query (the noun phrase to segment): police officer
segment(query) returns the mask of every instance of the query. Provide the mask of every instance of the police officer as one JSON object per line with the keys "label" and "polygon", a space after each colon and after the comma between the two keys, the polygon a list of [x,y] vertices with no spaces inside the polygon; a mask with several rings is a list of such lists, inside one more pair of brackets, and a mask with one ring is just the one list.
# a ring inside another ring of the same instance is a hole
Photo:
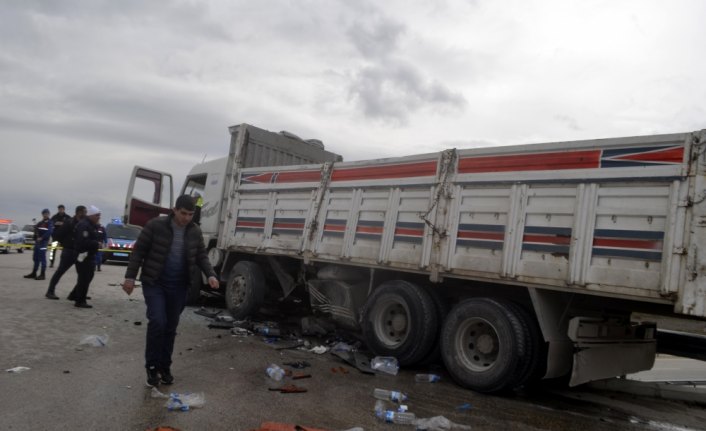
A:
{"label": "police officer", "polygon": [[[46,259],[46,253],[48,242],[53,230],[53,225],[49,217],[50,213],[49,209],[42,209],[42,219],[34,227],[34,234],[35,242],[33,252],[33,261],[34,263],[32,272],[24,276],[24,278],[33,278],[37,280],[45,280],[45,272],[47,264]],[[40,267],[41,264],[41,273],[37,276],[37,271]]]}
{"label": "police officer", "polygon": [[60,230],[64,223],[71,220],[71,216],[65,212],[65,207],[63,204],[59,204],[57,208],[58,212],[51,217],[54,228],[54,232],[52,236],[52,247],[50,251],[49,257],[50,267],[53,267],[56,253],[56,247],[60,241],[56,237],[57,232]]}
{"label": "police officer", "polygon": [[[62,251],[58,267],[51,278],[47,292],[45,295],[46,298],[56,300],[60,298],[55,293],[55,289],[59,281],[63,275],[76,261],[76,257],[74,249],[74,234],[75,228],[79,221],[85,217],[86,211],[86,206],[80,205],[76,207],[74,217],[63,223],[62,227],[55,229],[53,236],[62,246]],[[71,295],[68,299],[72,300]],[[78,267],[75,269],[78,271]]]}
{"label": "police officer", "polygon": [[100,219],[101,213],[97,207],[91,205],[87,210],[86,217],[81,220],[76,227],[74,238],[74,244],[76,255],[78,278],[77,284],[72,293],[76,308],[93,308],[86,302],[89,286],[95,272],[95,256],[98,249],[102,248],[103,244],[101,242],[96,229]]}

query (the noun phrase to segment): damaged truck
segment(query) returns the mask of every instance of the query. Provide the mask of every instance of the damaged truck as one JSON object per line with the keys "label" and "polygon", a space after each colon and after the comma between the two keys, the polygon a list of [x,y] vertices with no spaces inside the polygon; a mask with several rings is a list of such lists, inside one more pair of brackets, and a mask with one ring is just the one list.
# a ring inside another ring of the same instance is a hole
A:
{"label": "damaged truck", "polygon": [[[635,318],[636,313],[698,319],[706,317],[706,130],[689,133],[468,149],[373,160],[344,162],[317,140],[304,140],[288,132],[273,133],[244,123],[230,128],[231,141],[228,156],[193,166],[180,191],[198,198],[198,216],[210,260],[220,277],[222,293],[232,317],[242,319],[256,312],[268,298],[285,298],[293,292],[304,292],[313,310],[330,316],[340,326],[359,331],[373,354],[396,357],[402,366],[421,364],[440,357],[452,378],[462,386],[486,393],[505,391],[547,378],[567,377],[572,385],[649,369],[655,361],[657,324]],[[135,166],[125,204],[126,222],[139,225],[170,210],[174,198],[171,174]],[[197,298],[205,280],[194,273],[190,297]]]}

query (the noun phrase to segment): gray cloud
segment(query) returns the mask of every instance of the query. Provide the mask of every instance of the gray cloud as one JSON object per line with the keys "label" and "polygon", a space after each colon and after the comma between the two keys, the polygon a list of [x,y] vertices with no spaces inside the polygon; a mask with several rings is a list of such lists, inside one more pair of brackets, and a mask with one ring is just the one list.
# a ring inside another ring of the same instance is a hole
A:
{"label": "gray cloud", "polygon": [[351,99],[360,107],[365,117],[396,125],[406,125],[411,114],[425,108],[434,111],[462,111],[467,103],[462,93],[450,89],[442,83],[425,75],[423,65],[417,65],[403,59],[399,45],[406,32],[406,27],[375,12],[371,20],[354,22],[346,33],[352,43],[362,55],[366,63],[350,74],[349,93]]}
{"label": "gray cloud", "polygon": [[463,110],[467,103],[462,94],[452,91],[441,83],[424,78],[418,69],[410,65],[398,61],[364,68],[358,71],[352,79],[350,86],[350,95],[361,107],[366,117],[402,125],[406,124],[410,114],[426,107],[432,110],[449,110],[458,111]]}

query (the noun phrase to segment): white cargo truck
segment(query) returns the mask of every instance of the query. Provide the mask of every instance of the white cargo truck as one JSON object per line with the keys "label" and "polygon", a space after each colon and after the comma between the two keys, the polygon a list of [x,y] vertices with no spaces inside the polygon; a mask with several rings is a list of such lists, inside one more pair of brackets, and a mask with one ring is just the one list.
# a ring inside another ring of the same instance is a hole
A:
{"label": "white cargo truck", "polygon": [[[385,159],[344,162],[317,141],[306,141],[286,132],[274,133],[245,124],[232,127],[229,156],[194,166],[180,192],[201,196],[200,222],[210,259],[221,278],[226,305],[235,318],[243,318],[258,310],[268,294],[284,299],[296,289],[305,292],[313,310],[330,315],[340,325],[360,331],[372,353],[397,357],[401,365],[420,364],[440,355],[450,375],[463,386],[482,392],[500,392],[543,378],[570,376],[571,385],[652,368],[656,350],[656,324],[630,320],[635,312],[703,320],[706,314],[706,130],[688,133],[458,150]],[[171,175],[136,166],[126,201],[126,220],[142,225],[150,217],[167,212],[173,201]],[[202,281],[195,276],[193,293],[198,294]]]}

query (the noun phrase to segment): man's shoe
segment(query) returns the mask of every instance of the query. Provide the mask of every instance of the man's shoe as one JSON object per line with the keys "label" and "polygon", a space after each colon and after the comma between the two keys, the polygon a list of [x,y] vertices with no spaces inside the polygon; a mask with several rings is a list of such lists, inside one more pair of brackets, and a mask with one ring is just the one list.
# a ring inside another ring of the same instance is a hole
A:
{"label": "man's shoe", "polygon": [[156,368],[157,367],[151,366],[146,369],[147,374],[146,385],[149,387],[155,387],[159,385],[160,379],[159,374]]}
{"label": "man's shoe", "polygon": [[[68,295],[67,300],[71,301],[75,301],[76,299],[76,298],[73,294],[69,294],[69,297]],[[86,296],[86,300],[90,300],[93,298],[90,296]]]}
{"label": "man's shoe", "polygon": [[37,275],[36,272],[33,272],[24,276],[23,277],[28,279],[33,278],[31,279],[36,278]]}
{"label": "man's shoe", "polygon": [[84,302],[76,302],[74,306],[78,308],[93,308],[93,306]]}
{"label": "man's shoe", "polygon": [[58,300],[59,298],[58,296],[53,293],[46,293],[45,296],[47,299]]}
{"label": "man's shoe", "polygon": [[173,375],[171,373],[169,368],[163,368],[159,370],[160,377],[160,381],[161,383],[166,385],[170,385],[173,383],[174,379]]}
{"label": "man's shoe", "polygon": [[40,275],[35,277],[35,280],[45,280],[45,275],[43,274]]}

